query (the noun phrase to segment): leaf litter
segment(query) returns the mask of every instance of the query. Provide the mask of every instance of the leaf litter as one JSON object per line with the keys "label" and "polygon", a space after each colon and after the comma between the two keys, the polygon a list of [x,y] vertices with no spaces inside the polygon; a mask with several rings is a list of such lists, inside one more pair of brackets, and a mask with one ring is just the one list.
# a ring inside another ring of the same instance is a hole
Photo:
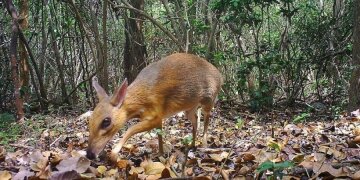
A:
{"label": "leaf litter", "polygon": [[[191,133],[192,125],[180,114],[170,118],[165,121],[161,132],[157,130],[138,134],[130,138],[121,151],[121,160],[114,164],[108,159],[107,154],[111,149],[112,145],[120,139],[120,134],[125,133],[126,127],[110,142],[97,160],[91,161],[85,157],[88,137],[87,122],[91,112],[87,112],[76,118],[78,111],[66,116],[45,115],[41,117],[42,121],[37,121],[38,115],[28,120],[37,125],[39,131],[35,131],[29,127],[25,127],[24,133],[21,138],[9,145],[0,146],[0,179],[94,179],[98,178],[133,179],[153,179],[186,177],[183,179],[263,179],[276,177],[280,174],[283,179],[332,179],[336,178],[349,179],[360,179],[360,116],[343,116],[337,120],[329,120],[315,119],[307,122],[293,123],[291,113],[274,111],[260,115],[250,113],[245,110],[221,109],[217,108],[213,113],[209,129],[208,142],[208,147],[201,147],[203,125],[199,125],[196,149],[189,148],[180,137],[188,137]],[[157,133],[163,133],[165,155],[161,156],[157,155],[158,148]],[[129,127],[137,120],[128,122]]]}

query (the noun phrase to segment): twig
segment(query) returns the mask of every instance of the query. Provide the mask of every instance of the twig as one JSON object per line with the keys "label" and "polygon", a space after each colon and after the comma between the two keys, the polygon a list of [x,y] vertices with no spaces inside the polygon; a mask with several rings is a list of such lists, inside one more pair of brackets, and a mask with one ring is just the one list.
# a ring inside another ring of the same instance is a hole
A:
{"label": "twig", "polygon": [[181,177],[184,177],[185,175],[185,169],[188,157],[188,154],[191,148],[188,147],[188,145],[186,145],[185,150],[185,159],[182,165],[182,173]]}
{"label": "twig", "polygon": [[18,144],[8,144],[11,146],[20,148],[29,149],[34,149],[34,147],[24,145]]}
{"label": "twig", "polygon": [[59,137],[52,142],[49,146],[50,147],[56,143],[61,137],[62,139],[62,135],[59,136]]}
{"label": "twig", "polygon": [[164,178],[161,180],[190,180],[194,178],[191,177],[181,177],[177,178]]}
{"label": "twig", "polygon": [[197,148],[197,150],[205,152],[216,153],[214,152],[224,151],[228,151],[232,149],[233,148],[218,148],[214,149],[210,148]]}
{"label": "twig", "polygon": [[174,168],[172,164],[170,167],[172,171],[176,174],[177,177],[181,177],[180,176],[177,172],[175,168]]}
{"label": "twig", "polygon": [[[227,180],[225,177],[225,176],[222,171],[225,164],[229,158],[232,153],[233,153],[233,149],[231,148],[228,155],[227,156],[223,163],[222,163],[219,171],[220,173],[223,177],[223,178]],[[215,179],[217,180],[219,176]]]}

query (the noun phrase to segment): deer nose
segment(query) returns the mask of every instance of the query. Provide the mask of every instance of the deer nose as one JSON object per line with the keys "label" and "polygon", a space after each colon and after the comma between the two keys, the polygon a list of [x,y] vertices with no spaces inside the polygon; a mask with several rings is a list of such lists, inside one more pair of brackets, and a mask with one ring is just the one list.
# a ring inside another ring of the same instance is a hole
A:
{"label": "deer nose", "polygon": [[91,160],[96,158],[96,155],[91,151],[92,150],[88,148],[86,152],[86,156],[89,160],[90,158]]}

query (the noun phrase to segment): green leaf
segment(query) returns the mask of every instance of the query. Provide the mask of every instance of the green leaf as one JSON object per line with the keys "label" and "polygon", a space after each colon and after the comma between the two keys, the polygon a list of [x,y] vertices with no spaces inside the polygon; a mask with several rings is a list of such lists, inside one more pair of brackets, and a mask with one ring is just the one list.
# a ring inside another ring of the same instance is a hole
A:
{"label": "green leaf", "polygon": [[257,169],[258,172],[260,173],[265,171],[269,169],[272,169],[274,167],[274,163],[270,161],[266,161],[262,163],[261,163]]}
{"label": "green leaf", "polygon": [[295,166],[294,165],[294,163],[290,161],[286,161],[279,163],[275,163],[274,165],[274,169],[285,169],[291,167]]}

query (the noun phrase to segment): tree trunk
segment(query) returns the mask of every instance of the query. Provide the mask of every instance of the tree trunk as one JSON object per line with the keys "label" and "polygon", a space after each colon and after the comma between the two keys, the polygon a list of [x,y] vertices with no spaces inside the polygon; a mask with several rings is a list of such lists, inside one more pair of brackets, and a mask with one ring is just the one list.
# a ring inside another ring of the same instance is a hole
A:
{"label": "tree trunk", "polygon": [[[25,45],[21,40],[19,43],[19,59],[20,65],[19,63],[20,77],[20,84],[23,94],[24,100],[25,102],[29,101],[29,68],[27,58],[27,54]],[[29,11],[28,0],[20,0],[19,5],[19,24],[22,30],[26,30],[28,27],[28,17]]]}
{"label": "tree trunk", "polygon": [[350,79],[349,100],[349,111],[355,110],[359,108],[360,108],[360,0],[355,0],[354,3],[354,19],[353,40],[353,44],[352,61],[353,65],[355,68],[352,73],[351,79]]}
{"label": "tree trunk", "polygon": [[53,17],[55,17],[55,13],[48,3],[46,3],[47,9],[48,7],[49,16],[49,20],[50,26],[49,24],[49,29],[51,40],[51,44],[54,52],[55,60],[55,61],[59,75],[60,82],[61,96],[61,101],[69,104],[70,103],[67,95],[66,85],[65,81],[64,70],[61,60],[61,57],[56,37],[54,24],[52,24],[53,20]]}
{"label": "tree trunk", "polygon": [[[142,21],[143,17],[134,11],[130,11],[130,17],[127,16],[127,14],[124,14],[125,26],[125,38],[124,57],[124,61],[125,77],[128,78],[129,84],[135,79],[137,75],[146,65],[146,56],[147,58],[146,46],[144,43],[144,37],[142,31],[143,26]],[[131,0],[131,4],[133,7],[142,11],[144,8],[144,0]]]}
{"label": "tree trunk", "polygon": [[12,78],[14,85],[14,90],[15,104],[17,116],[17,120],[21,121],[24,119],[23,100],[21,97],[20,90],[21,87],[20,84],[18,72],[18,63],[16,53],[17,55],[17,46],[19,34],[18,16],[15,9],[13,2],[9,0],[4,1],[7,10],[12,17],[12,36],[10,44],[10,56],[11,68]]}
{"label": "tree trunk", "polygon": [[[91,28],[93,32],[95,41],[97,58],[97,70],[99,77],[99,84],[106,90],[104,91],[108,91],[108,75],[107,68],[108,70],[107,63],[107,57],[105,51],[107,51],[107,50],[103,48],[104,44],[101,40],[100,34],[98,28],[98,23],[97,16],[96,11],[97,13],[96,7],[96,3],[97,2],[93,1],[90,12],[92,19],[91,23],[92,28]],[[102,23],[104,24],[105,23],[106,25],[106,21]],[[106,39],[106,35],[104,35],[103,38],[105,37]],[[104,31],[104,27],[102,27],[103,29]],[[106,32],[102,32],[105,33],[107,33]],[[106,4],[105,2],[104,5]],[[106,27],[105,30],[106,31]]]}

